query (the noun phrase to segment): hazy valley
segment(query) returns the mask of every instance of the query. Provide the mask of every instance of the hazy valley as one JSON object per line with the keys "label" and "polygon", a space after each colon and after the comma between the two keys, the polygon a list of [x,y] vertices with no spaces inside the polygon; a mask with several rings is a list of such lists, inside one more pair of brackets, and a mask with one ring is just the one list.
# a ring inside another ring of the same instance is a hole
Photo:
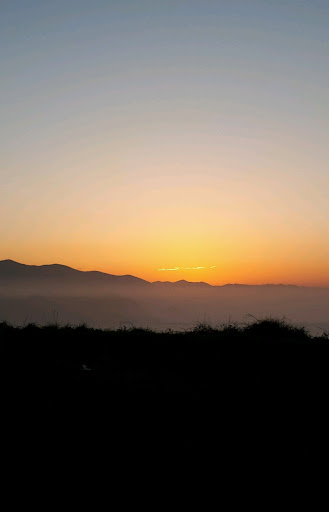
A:
{"label": "hazy valley", "polygon": [[116,276],[99,272],[83,272],[60,265],[28,266],[8,260],[0,261],[0,321],[6,321],[14,325],[25,325],[29,323],[44,325],[52,323],[77,325],[83,323],[93,327],[108,328],[117,328],[125,326],[149,327],[156,330],[179,330],[191,328],[200,322],[216,325],[231,322],[243,323],[265,317],[285,318],[295,324],[304,325],[314,334],[329,330],[329,289],[300,287],[289,285],[265,285],[253,286],[234,284],[219,286],[211,286],[205,283],[192,283],[184,281],[151,283],[133,276]]}

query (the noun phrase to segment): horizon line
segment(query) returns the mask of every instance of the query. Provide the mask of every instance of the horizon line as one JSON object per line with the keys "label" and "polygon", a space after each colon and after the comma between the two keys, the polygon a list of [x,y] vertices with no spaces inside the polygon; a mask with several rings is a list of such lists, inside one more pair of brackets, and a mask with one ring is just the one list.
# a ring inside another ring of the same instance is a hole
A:
{"label": "horizon line", "polygon": [[149,281],[143,278],[136,276],[132,274],[112,274],[108,272],[104,272],[99,270],[83,270],[66,265],[57,263],[50,263],[38,265],[22,263],[9,258],[1,260],[0,259],[0,263],[10,262],[19,265],[30,267],[37,267],[56,266],[63,267],[83,273],[96,272],[107,275],[118,277],[131,277],[139,279],[150,284],[155,284],[160,283],[167,284],[165,283],[176,284],[182,282],[193,284],[204,284],[213,288],[219,287],[234,286],[283,286],[301,288],[309,288],[328,289],[329,285],[325,286],[307,285],[302,285],[291,283],[274,283],[266,282],[258,284],[248,284],[244,283],[230,282],[223,284],[211,284],[204,281],[189,281],[182,279],[175,281],[162,281],[158,280],[154,281]]}

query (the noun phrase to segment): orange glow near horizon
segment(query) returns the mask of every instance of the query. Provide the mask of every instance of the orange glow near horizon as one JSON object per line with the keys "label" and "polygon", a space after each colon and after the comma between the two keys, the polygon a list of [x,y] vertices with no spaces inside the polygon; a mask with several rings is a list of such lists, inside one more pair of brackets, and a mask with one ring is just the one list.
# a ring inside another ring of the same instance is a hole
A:
{"label": "orange glow near horizon", "polygon": [[[117,250],[113,247],[105,247],[97,253],[92,249],[88,248],[85,243],[62,246],[50,244],[46,247],[36,245],[17,248],[17,251],[1,250],[0,259],[12,259],[21,263],[32,265],[39,265],[56,263],[65,265],[84,271],[95,270],[117,275],[130,274],[152,282],[157,281],[177,281],[182,279],[194,282],[202,281],[214,285],[223,285],[229,283],[254,284],[289,284],[324,287],[329,286],[329,270],[328,259],[323,256],[312,259],[306,254],[301,254],[297,262],[295,258],[295,252],[292,247],[286,247],[284,251],[276,253],[275,260],[269,256],[269,251],[264,250],[257,255],[249,248],[245,247],[243,252],[237,248],[231,252],[223,247],[213,252],[222,255],[209,258],[198,258],[196,262],[191,256],[185,258],[186,266],[169,264],[176,259],[172,255],[175,251],[167,250],[167,258],[161,257],[161,247],[151,252],[149,247],[143,251],[141,247],[130,248],[127,241],[126,246],[122,246]],[[179,258],[179,263],[183,260],[182,251],[177,251]],[[158,262],[161,266],[155,265],[154,261]],[[200,260],[206,265],[199,265]],[[169,265],[162,266],[167,261]],[[107,259],[106,254],[111,254]],[[242,252],[243,257],[239,256]]]}
{"label": "orange glow near horizon", "polygon": [[[38,202],[28,202],[32,187],[15,191],[16,201],[29,206],[22,210],[17,209],[8,192],[0,208],[11,220],[10,228],[3,232],[0,250],[0,259],[12,259],[22,263],[36,265],[58,263],[82,270],[97,270],[118,275],[131,274],[149,281],[176,281],[182,279],[193,281],[204,281],[214,285],[233,283],[255,284],[276,283],[303,285],[329,286],[329,246],[327,242],[327,204],[325,195],[315,198],[320,188],[303,192],[304,183],[300,177],[288,185],[287,177],[283,188],[277,174],[263,179],[259,173],[257,183],[237,183],[227,177],[225,182],[215,177],[200,176],[202,168],[190,162],[190,168],[194,173],[184,185],[184,176],[178,174],[173,184],[159,178],[150,178],[146,183],[121,178],[114,192],[101,178],[90,180],[81,176],[79,186],[67,183],[63,176],[57,178],[57,184],[42,194],[37,183]],[[174,168],[174,162],[169,159],[162,164],[161,172],[165,175],[168,167]],[[323,188],[328,181],[328,177],[323,177]],[[313,206],[317,199],[317,209]],[[177,270],[158,270],[176,268]]]}

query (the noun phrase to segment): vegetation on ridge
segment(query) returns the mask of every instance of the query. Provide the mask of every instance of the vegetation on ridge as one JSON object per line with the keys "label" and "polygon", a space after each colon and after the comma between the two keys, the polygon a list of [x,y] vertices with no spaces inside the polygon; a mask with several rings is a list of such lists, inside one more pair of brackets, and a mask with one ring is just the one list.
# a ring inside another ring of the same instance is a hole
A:
{"label": "vegetation on ridge", "polygon": [[60,327],[56,323],[41,327],[31,323],[23,327],[14,327],[6,323],[0,323],[0,340],[1,376],[7,387],[13,387],[25,402],[31,404],[31,398],[53,409],[66,407],[68,411],[78,409],[103,407],[109,400],[140,399],[147,397],[172,397],[184,394],[186,400],[197,400],[206,392],[215,392],[220,396],[226,396],[227,392],[252,395],[262,389],[264,393],[288,385],[302,385],[306,378],[314,385],[320,378],[327,380],[318,384],[319,388],[328,387],[327,357],[318,357],[311,346],[323,347],[321,353],[329,346],[329,334],[325,333],[318,337],[312,337],[305,328],[292,325],[283,320],[268,318],[244,325],[228,324],[214,328],[202,322],[194,328],[183,332],[159,332],[135,327],[112,330],[95,329],[85,325]]}

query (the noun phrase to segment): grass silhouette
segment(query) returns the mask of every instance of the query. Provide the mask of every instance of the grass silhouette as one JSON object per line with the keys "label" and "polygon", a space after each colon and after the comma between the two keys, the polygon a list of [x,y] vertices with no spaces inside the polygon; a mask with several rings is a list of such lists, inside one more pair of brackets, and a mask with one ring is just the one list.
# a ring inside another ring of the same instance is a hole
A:
{"label": "grass silhouette", "polygon": [[69,360],[78,365],[84,361],[92,366],[103,365],[108,355],[119,357],[122,364],[139,364],[143,362],[160,367],[164,361],[177,366],[177,360],[193,360],[196,350],[198,354],[196,362],[207,360],[211,345],[211,359],[221,358],[224,346],[227,352],[238,349],[249,350],[270,345],[282,345],[289,346],[300,344],[308,346],[323,345],[327,346],[328,333],[324,332],[322,336],[313,336],[303,327],[297,327],[284,320],[265,318],[243,325],[231,323],[214,327],[204,323],[197,324],[194,328],[179,332],[172,331],[156,332],[150,329],[132,326],[111,330],[96,329],[83,324],[76,326],[60,326],[55,322],[42,327],[32,323],[22,327],[14,327],[5,322],[0,324],[0,343],[3,365],[6,366],[6,357],[18,362],[23,355],[30,364],[32,360],[42,367],[46,357],[47,363]]}
{"label": "grass silhouette", "polygon": [[[31,436],[38,437],[40,432],[46,432],[50,444],[61,438],[60,444],[69,450],[73,440],[80,437],[79,448],[87,446],[92,451],[100,440],[100,454],[108,444],[122,455],[123,448],[140,446],[142,451],[161,446],[179,451],[184,444],[193,455],[196,446],[212,453],[217,442],[223,447],[233,437],[233,444],[227,444],[230,453],[233,446],[255,446],[250,441],[253,437],[280,447],[279,432],[286,440],[291,424],[296,425],[292,433],[299,451],[306,434],[300,439],[298,434],[306,416],[319,422],[322,410],[326,415],[326,404],[329,387],[328,357],[329,353],[329,333],[316,337],[310,335],[305,328],[292,325],[281,319],[265,318],[243,325],[228,323],[214,327],[202,322],[183,332],[166,331],[158,332],[133,326],[112,330],[95,329],[84,324],[60,326],[55,322],[42,327],[31,323],[21,327],[15,327],[5,322],[0,324],[0,381],[2,392],[1,409],[3,420],[18,429],[17,438],[31,426]],[[268,425],[273,426],[270,439]],[[70,432],[69,441],[67,446],[67,432]]]}
{"label": "grass silhouette", "polygon": [[264,318],[244,325],[230,323],[214,327],[201,322],[193,328],[182,332],[167,331],[159,332],[133,326],[112,330],[95,329],[83,324],[76,326],[59,326],[56,322],[42,327],[32,323],[22,327],[14,327],[5,322],[0,324],[1,380],[4,389],[8,389],[8,403],[17,407],[28,407],[29,415],[33,408],[59,414],[82,414],[86,407],[94,414],[107,411],[108,404],[137,403],[161,403],[165,400],[175,403],[187,403],[202,399],[210,394],[218,400],[231,400],[235,402],[256,397],[260,400],[268,400],[276,392],[284,401],[296,384],[304,398],[311,388],[328,389],[327,353],[329,346],[328,332],[316,337],[310,335],[304,327],[296,327],[281,319]]}

